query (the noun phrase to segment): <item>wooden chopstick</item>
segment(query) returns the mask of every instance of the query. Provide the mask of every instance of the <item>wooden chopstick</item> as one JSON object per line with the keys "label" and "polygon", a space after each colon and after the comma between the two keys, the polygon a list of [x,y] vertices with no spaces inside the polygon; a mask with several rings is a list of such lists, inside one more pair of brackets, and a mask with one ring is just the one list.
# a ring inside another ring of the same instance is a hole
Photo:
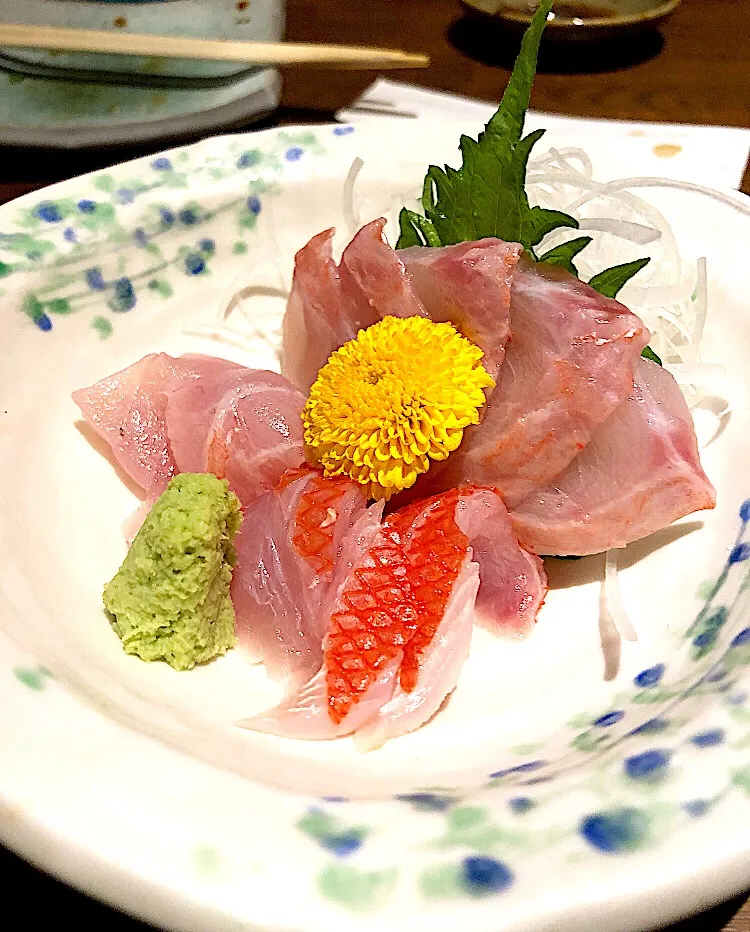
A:
{"label": "wooden chopstick", "polygon": [[0,46],[36,48],[67,51],[105,53],[239,62],[250,65],[271,65],[287,67],[332,67],[340,69],[426,68],[430,61],[428,56],[390,49],[320,44],[268,43],[151,35],[0,23]]}

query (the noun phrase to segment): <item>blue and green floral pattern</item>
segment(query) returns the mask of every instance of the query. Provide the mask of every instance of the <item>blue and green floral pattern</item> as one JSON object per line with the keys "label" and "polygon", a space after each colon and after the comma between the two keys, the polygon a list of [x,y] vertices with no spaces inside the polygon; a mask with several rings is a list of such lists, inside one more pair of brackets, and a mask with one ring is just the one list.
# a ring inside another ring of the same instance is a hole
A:
{"label": "blue and green floral pattern", "polygon": [[[23,292],[19,308],[43,333],[50,333],[71,313],[88,314],[93,331],[102,339],[113,335],[117,316],[131,311],[143,300],[171,298],[176,277],[210,276],[217,250],[239,257],[244,255],[267,198],[274,196],[286,167],[325,155],[326,145],[313,130],[279,131],[272,148],[248,146],[247,139],[240,136],[218,156],[209,155],[196,165],[190,149],[183,149],[136,164],[132,177],[100,172],[90,177],[90,192],[84,197],[42,197],[32,206],[19,210],[12,233],[0,231],[0,279],[44,272],[44,285]],[[204,231],[224,216],[225,238],[219,242]],[[205,193],[200,203],[189,192],[198,185]]]}

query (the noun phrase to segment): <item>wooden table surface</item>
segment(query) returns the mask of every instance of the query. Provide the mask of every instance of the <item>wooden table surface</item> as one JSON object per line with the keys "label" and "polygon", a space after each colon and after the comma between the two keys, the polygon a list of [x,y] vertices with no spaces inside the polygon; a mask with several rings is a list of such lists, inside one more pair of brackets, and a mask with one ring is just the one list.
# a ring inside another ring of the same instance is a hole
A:
{"label": "wooden table surface", "polygon": [[[687,0],[661,29],[637,40],[589,48],[567,46],[543,51],[532,100],[534,109],[591,117],[750,126],[750,0]],[[515,52],[512,41],[464,12],[455,0],[372,0],[354,5],[350,0],[287,0],[287,38],[298,41],[331,41],[399,47],[431,54],[432,64],[429,70],[393,73],[394,78],[489,100],[500,98]],[[6,911],[15,898],[27,928],[42,928],[46,918],[69,919],[77,930],[102,929],[112,932],[146,932],[148,927],[95,902],[41,874],[0,847],[0,875]],[[155,150],[156,146],[53,154],[47,152],[0,147],[0,203],[51,182]],[[366,72],[299,71],[286,74],[282,108],[266,125],[331,121],[335,110],[351,102],[377,75]],[[710,911],[671,927],[669,932],[750,932],[750,901],[745,894]],[[742,189],[750,194],[750,171],[746,171]]]}

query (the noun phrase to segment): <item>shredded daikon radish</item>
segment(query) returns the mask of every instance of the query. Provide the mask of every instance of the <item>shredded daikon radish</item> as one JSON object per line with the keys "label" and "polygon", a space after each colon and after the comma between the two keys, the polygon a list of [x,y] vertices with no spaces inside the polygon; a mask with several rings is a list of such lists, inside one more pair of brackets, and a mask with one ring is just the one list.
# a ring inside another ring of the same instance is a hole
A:
{"label": "shredded daikon radish", "polygon": [[604,662],[604,680],[608,682],[616,678],[619,671],[622,647],[622,639],[604,602],[604,591],[602,586],[600,597],[599,628],[600,640]]}
{"label": "shredded daikon radish", "polygon": [[689,362],[694,363],[699,359],[699,350],[705,326],[707,311],[707,265],[705,256],[697,260],[697,276],[695,304],[696,320],[689,348],[688,357]]}
{"label": "shredded daikon radish", "polygon": [[665,367],[680,385],[688,384],[693,385],[705,382],[714,382],[719,378],[723,378],[726,374],[726,366],[716,363],[693,363],[665,365]]}
{"label": "shredded daikon radish", "polygon": [[619,584],[618,571],[618,562],[619,550],[613,549],[606,553],[605,558],[604,577],[601,584],[599,606],[599,631],[605,666],[604,679],[608,681],[615,678],[619,669],[621,654],[621,638],[636,642],[637,634],[623,606]]}
{"label": "shredded daikon radish", "polygon": [[750,207],[743,201],[731,195],[694,183],[655,177],[633,177],[610,182],[604,186],[609,190],[616,190],[634,188],[657,187],[669,188],[702,194],[729,206],[746,216],[750,216]]}
{"label": "shredded daikon radish", "polygon": [[[585,232],[593,234],[594,240],[575,260],[582,279],[587,280],[603,268],[649,255],[652,262],[625,286],[622,299],[632,311],[641,317],[652,333],[651,346],[667,364],[700,363],[700,347],[706,316],[706,270],[704,261],[699,261],[696,272],[692,272],[680,256],[672,229],[660,211],[633,192],[640,187],[660,186],[708,194],[708,189],[666,179],[639,178],[603,183],[593,180],[590,162],[578,149],[553,150],[530,162],[527,179],[530,201],[544,207],[565,211],[579,220],[579,230],[557,230],[545,240],[543,249],[551,248]],[[685,385],[685,393],[691,406],[697,402],[699,395],[695,386]],[[737,209],[747,210],[741,202],[719,192],[719,201],[730,200]]]}
{"label": "shredded daikon radish", "polygon": [[613,549],[606,552],[605,564],[604,587],[608,609],[618,631],[627,641],[637,641],[637,634],[631,623],[622,603],[618,574],[619,549]]}
{"label": "shredded daikon radish", "polygon": [[253,307],[247,308],[244,303],[258,297],[276,298],[286,302],[290,292],[282,286],[258,285],[241,286],[241,282],[246,280],[252,276],[254,269],[249,269],[239,274],[219,302],[217,314],[212,322],[184,327],[183,332],[187,335],[197,336],[216,340],[238,348],[249,350],[260,342],[270,348],[278,357],[280,344],[280,328],[277,321],[259,320]]}
{"label": "shredded daikon radish", "polygon": [[644,245],[659,239],[661,232],[649,226],[629,221],[603,218],[582,219],[579,223],[579,231],[586,231],[591,230],[605,232],[633,242]]}
{"label": "shredded daikon radish", "polygon": [[361,158],[357,157],[352,163],[348,172],[343,186],[342,197],[343,212],[348,231],[348,239],[352,238],[359,228],[360,224],[359,212],[357,211],[354,198],[354,189],[358,175],[365,164]]}

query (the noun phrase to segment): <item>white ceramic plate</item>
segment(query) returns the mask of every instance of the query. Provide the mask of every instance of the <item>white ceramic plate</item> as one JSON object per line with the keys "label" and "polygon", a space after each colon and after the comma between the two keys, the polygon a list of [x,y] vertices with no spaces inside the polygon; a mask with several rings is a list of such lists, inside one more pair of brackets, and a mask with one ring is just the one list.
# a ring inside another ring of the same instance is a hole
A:
{"label": "white ceramic plate", "polygon": [[[366,755],[348,740],[324,743],[293,742],[237,730],[231,723],[273,702],[279,690],[236,652],[200,670],[182,673],[124,655],[101,610],[100,592],[124,556],[120,527],[136,499],[78,422],[70,393],[154,350],[215,352],[257,366],[276,366],[276,336],[294,253],[314,232],[342,221],[341,185],[355,156],[365,159],[355,202],[361,223],[392,210],[418,186],[428,161],[456,160],[456,125],[401,123],[290,129],[215,139],[58,185],[0,208],[0,285],[4,289],[0,379],[0,830],[5,844],[88,891],[167,928],[183,930],[494,932],[502,930],[643,930],[725,897],[750,883],[750,616],[747,612],[750,426],[743,374],[750,356],[750,305],[745,281],[750,214],[746,197],[650,191],[672,220],[683,255],[709,257],[711,314],[703,354],[729,368],[733,410],[720,435],[704,452],[704,465],[718,489],[719,507],[627,549],[621,574],[625,603],[640,639],[624,645],[618,678],[605,683],[598,629],[600,558],[549,564],[551,591],[533,635],[521,643],[501,641],[479,631],[449,708],[425,728]],[[264,285],[267,297],[247,297],[218,323],[234,291]],[[219,327],[239,343],[236,348],[185,332]],[[593,152],[598,177],[614,172]]]}

